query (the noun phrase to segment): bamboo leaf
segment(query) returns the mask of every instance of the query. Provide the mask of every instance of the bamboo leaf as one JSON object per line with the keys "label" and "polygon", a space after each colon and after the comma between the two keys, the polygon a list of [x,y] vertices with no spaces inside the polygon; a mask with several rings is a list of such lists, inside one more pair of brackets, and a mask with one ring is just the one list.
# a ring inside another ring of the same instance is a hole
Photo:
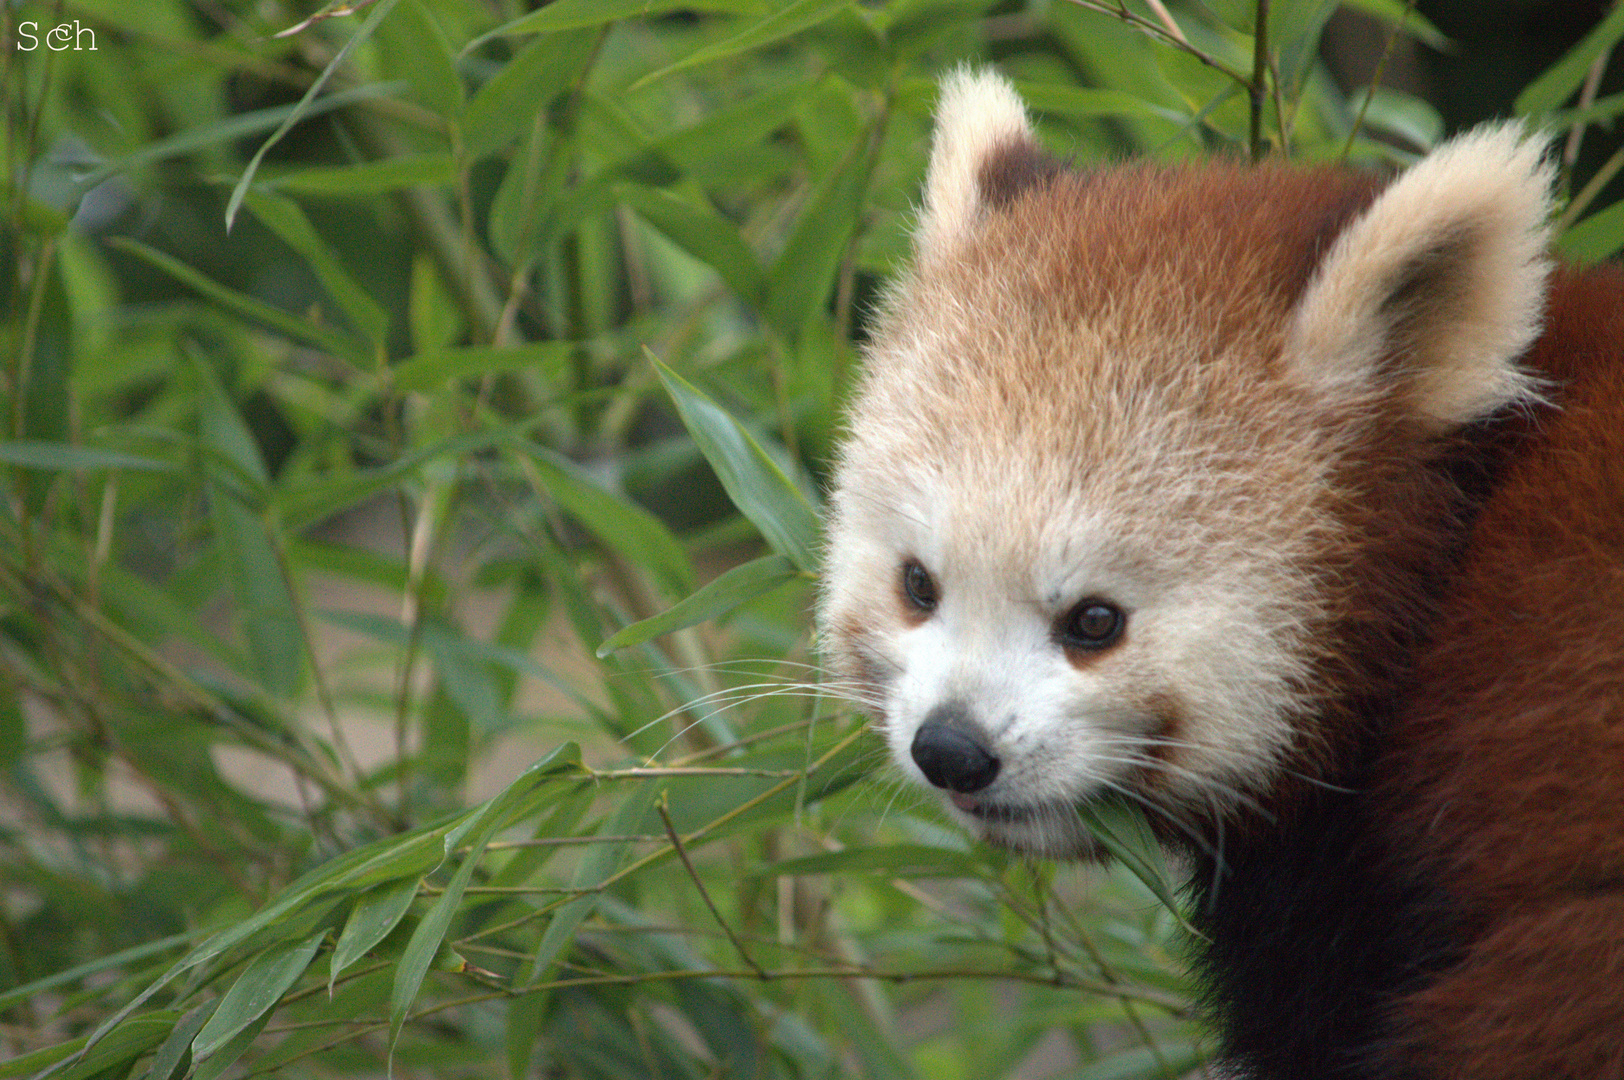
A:
{"label": "bamboo leaf", "polygon": [[340,166],[312,167],[282,174],[264,185],[275,190],[292,194],[348,198],[370,198],[411,186],[439,187],[456,182],[457,169],[454,157],[449,154],[420,154]]}
{"label": "bamboo leaf", "polygon": [[1202,936],[1183,917],[1177,898],[1177,887],[1167,869],[1160,846],[1142,811],[1119,797],[1108,796],[1090,800],[1077,806],[1077,813],[1096,840],[1135,877],[1142,882],[1190,933]]}
{"label": "bamboo leaf", "polygon": [[641,644],[656,637],[706,621],[731,611],[752,599],[788,582],[805,576],[791,560],[781,555],[772,555],[734,567],[660,614],[626,626],[606,640],[597,650],[597,656],[602,657],[622,648]]}
{"label": "bamboo leaf", "polygon": [[[592,891],[568,901],[555,911],[534,953],[514,981],[517,988],[525,988],[540,981],[566,946],[572,941],[579,926],[597,907],[601,899],[600,892]],[[573,888],[595,890],[619,868],[624,859],[627,843],[607,840],[591,846],[572,879]],[[656,791],[653,785],[645,782],[626,795],[614,813],[608,816],[597,834],[606,837],[623,836],[633,832],[651,811]]]}
{"label": "bamboo leaf", "polygon": [[[190,128],[170,137],[149,143],[127,156],[99,167],[77,178],[77,185],[81,191],[88,191],[114,175],[133,171],[158,162],[272,130],[283,124],[299,110],[300,104],[258,110]],[[402,89],[402,83],[379,83],[336,92],[304,107],[303,118],[310,118],[365,101],[388,97]]]}
{"label": "bamboo leaf", "polygon": [[669,595],[680,596],[694,590],[694,572],[685,549],[662,521],[624,496],[603,487],[580,467],[557,453],[524,440],[514,440],[513,449],[526,457],[555,501],[594,533],[607,546],[622,553],[631,563],[654,571]]}
{"label": "bamboo leaf", "polygon": [[198,1006],[187,1012],[156,1051],[148,1075],[148,1080],[174,1080],[190,1068],[191,1056],[190,1047],[198,1032],[217,1008],[217,1001]]}
{"label": "bamboo leaf", "polygon": [[1186,1039],[1159,1039],[1154,1046],[1142,1046],[1116,1052],[1077,1070],[1063,1074],[1060,1080],[1164,1080],[1171,1076],[1185,1076],[1208,1060],[1211,1055],[1199,1042]]}
{"label": "bamboo leaf", "polygon": [[1615,5],[1596,27],[1554,64],[1520,92],[1514,103],[1514,113],[1520,117],[1529,117],[1552,111],[1569,98],[1580,86],[1594,61],[1624,38],[1624,5]]}
{"label": "bamboo leaf", "polygon": [[339,937],[329,964],[328,992],[330,997],[336,979],[345,970],[385,938],[402,920],[418,892],[419,880],[416,876],[377,886],[360,895]]}
{"label": "bamboo leaf", "polygon": [[268,1010],[244,1028],[206,1059],[198,1063],[194,1052],[195,1067],[189,1080],[218,1080],[250,1047],[267,1025],[273,1014]]}
{"label": "bamboo leaf", "polygon": [[237,291],[221,285],[169,255],[136,241],[120,237],[109,237],[106,242],[112,247],[136,255],[229,310],[262,323],[293,338],[318,346],[358,367],[366,367],[369,361],[368,351],[352,339],[335,331],[312,324]]}
{"label": "bamboo leaf", "polygon": [[650,354],[650,358],[694,441],[713,468],[737,508],[758,527],[774,550],[790,559],[801,571],[815,573],[818,562],[815,547],[819,531],[818,513],[799,488],[741,425],[711,400]]}
{"label": "bamboo leaf", "polygon": [[473,834],[468,851],[446,888],[412,934],[396,970],[390,996],[390,1041],[391,1053],[407,1015],[438,952],[486,845],[498,830],[511,824],[511,815],[543,785],[580,769],[580,750],[574,743],[565,743],[529,767],[501,793],[482,805],[472,817],[445,838],[445,849],[448,856],[465,835]]}
{"label": "bamboo leaf", "polygon": [[579,347],[573,342],[547,341],[507,347],[480,346],[448,347],[423,351],[392,368],[392,379],[401,390],[429,392],[440,389],[449,382],[468,377],[511,372],[538,370],[542,379],[549,385],[557,385],[567,364]]}
{"label": "bamboo leaf", "polygon": [[713,269],[744,303],[758,310],[762,307],[765,288],[765,276],[760,261],[744,241],[737,228],[706,201],[692,201],[667,190],[623,183],[615,189],[618,198],[680,247]]}
{"label": "bamboo leaf", "polygon": [[874,158],[864,150],[862,138],[849,151],[844,161],[818,181],[777,260],[768,272],[766,284],[767,318],[788,343],[800,340],[804,325],[824,306],[834,286],[840,262],[861,221],[863,203]]}
{"label": "bamboo leaf", "polygon": [[726,40],[699,49],[677,62],[644,76],[629,88],[635,92],[650,83],[680,71],[771,44],[815,26],[851,6],[851,0],[795,0],[754,21]]}
{"label": "bamboo leaf", "polygon": [[743,13],[761,6],[754,0],[556,0],[542,8],[504,24],[472,40],[463,51],[471,52],[492,38],[525,34],[544,34],[604,24],[632,17],[648,18],[679,11]]}
{"label": "bamboo leaf", "polygon": [[159,940],[118,952],[12,989],[0,994],[0,1011],[6,1010],[18,1003],[56,988],[160,954],[188,942],[196,932],[173,935]]}
{"label": "bamboo leaf", "polygon": [[528,129],[549,101],[572,84],[591,56],[598,35],[593,29],[585,28],[537,37],[522,49],[473,95],[460,122],[468,159],[475,160],[493,152],[512,141],[520,131]]}
{"label": "bamboo leaf", "polygon": [[[276,550],[276,540],[259,514],[237,498],[233,486],[209,469],[210,508],[221,565],[226,566],[248,650],[264,688],[284,699],[296,694],[300,685],[306,648],[302,626]],[[205,364],[193,364],[199,390],[200,444],[234,466],[236,475],[262,486],[268,482],[267,471],[253,437]]]}
{"label": "bamboo leaf", "polygon": [[157,472],[175,472],[179,469],[171,463],[110,450],[33,440],[0,443],[0,463],[47,471],[80,471],[100,469],[124,469]]}
{"label": "bamboo leaf", "polygon": [[987,860],[981,854],[945,848],[906,844],[893,844],[884,846],[847,848],[840,851],[784,860],[753,868],[749,872],[751,877],[788,876],[829,873],[881,872],[903,878],[929,877],[975,878],[984,875]]}
{"label": "bamboo leaf", "polygon": [[1565,232],[1557,241],[1556,247],[1565,256],[1577,262],[1588,264],[1602,260],[1624,249],[1624,200],[1583,219]]}
{"label": "bamboo leaf", "polygon": [[302,257],[353,326],[367,338],[375,350],[382,350],[388,331],[389,319],[387,314],[357,282],[314,228],[298,204],[267,191],[250,192],[246,196],[247,204],[256,217]]}
{"label": "bamboo leaf", "polygon": [[363,23],[326,66],[291,112],[273,134],[262,143],[232,190],[225,215],[225,221],[228,231],[264,156],[296,124],[306,116],[329,78],[343,64],[354,49],[369,37],[378,24],[399,0],[381,0]]}
{"label": "bamboo leaf", "polygon": [[251,1024],[265,1016],[298,980],[309,966],[327,933],[325,927],[298,943],[288,943],[267,949],[252,960],[221,1000],[217,1008],[191,1044],[193,1061],[201,1062],[217,1052]]}
{"label": "bamboo leaf", "polygon": [[[62,1069],[63,1080],[82,1080],[123,1067],[162,1042],[180,1019],[179,1011],[167,1010],[131,1018],[109,1033],[87,1052],[82,1047],[83,1039],[47,1048],[0,1063],[0,1078],[24,1077],[43,1069],[39,1076]],[[83,1053],[83,1057],[73,1057],[77,1053]]]}

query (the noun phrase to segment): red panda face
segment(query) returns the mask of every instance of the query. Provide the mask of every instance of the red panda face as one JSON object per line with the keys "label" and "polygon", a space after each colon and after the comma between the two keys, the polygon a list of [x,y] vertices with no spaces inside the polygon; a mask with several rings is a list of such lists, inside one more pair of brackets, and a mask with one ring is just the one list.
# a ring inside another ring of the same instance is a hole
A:
{"label": "red panda face", "polygon": [[[824,609],[825,644],[841,673],[864,684],[898,763],[917,779],[944,789],[956,811],[991,841],[1035,852],[1070,856],[1087,848],[1073,806],[1105,791],[1125,792],[1180,814],[1229,809],[1266,781],[1296,736],[1287,718],[1303,711],[1317,604],[1312,558],[1324,543],[1323,466],[1309,416],[1296,416],[1291,400],[1208,407],[1225,393],[1201,379],[1122,395],[1059,384],[1002,385],[1002,365],[1016,359],[1037,365],[1061,346],[1041,339],[1042,312],[1033,318],[1007,313],[1004,340],[990,350],[936,322],[930,340],[908,342],[910,383],[896,400],[876,386],[858,410],[834,498]],[[1182,345],[1148,329],[1131,341],[1073,325],[1063,346],[1078,372],[1103,380],[1121,356],[1141,365]],[[1243,370],[1249,356],[1222,358]],[[934,384],[952,378],[950,396]]]}
{"label": "red panda face", "polygon": [[1331,700],[1363,669],[1340,661],[1350,635],[1371,639],[1366,558],[1404,540],[1405,504],[1448,502],[1418,477],[1460,426],[1532,394],[1513,360],[1534,335],[1542,286],[1546,179],[1537,150],[1506,129],[1462,139],[1378,194],[1374,181],[1284,167],[1126,168],[1082,176],[1043,165],[1014,92],[996,76],[957,74],[946,83],[913,269],[895,287],[875,330],[835,475],[820,621],[821,644],[834,669],[870,707],[903,771],[942,791],[958,816],[991,842],[1058,857],[1091,853],[1075,805],[1112,792],[1145,805],[1175,834],[1256,804],[1285,776],[1313,773]]}

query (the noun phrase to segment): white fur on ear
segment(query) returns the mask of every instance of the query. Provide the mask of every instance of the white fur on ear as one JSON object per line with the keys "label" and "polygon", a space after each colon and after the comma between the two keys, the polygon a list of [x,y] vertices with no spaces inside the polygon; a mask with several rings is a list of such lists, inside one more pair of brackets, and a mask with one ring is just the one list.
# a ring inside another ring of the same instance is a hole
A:
{"label": "white fur on ear", "polygon": [[976,217],[981,199],[978,173],[990,153],[1009,144],[1031,140],[1032,132],[1023,103],[1008,80],[993,70],[974,71],[966,66],[955,70],[942,81],[921,219],[915,240],[922,258],[942,249],[953,238],[962,234]]}
{"label": "white fur on ear", "polygon": [[1445,430],[1485,416],[1510,403],[1536,397],[1534,383],[1515,362],[1538,334],[1545,289],[1552,169],[1543,159],[1544,144],[1513,124],[1484,126],[1449,141],[1392,182],[1361,217],[1348,226],[1328,252],[1298,306],[1282,353],[1287,377],[1333,400],[1352,401],[1390,385],[1402,386],[1410,407],[1429,425]]}

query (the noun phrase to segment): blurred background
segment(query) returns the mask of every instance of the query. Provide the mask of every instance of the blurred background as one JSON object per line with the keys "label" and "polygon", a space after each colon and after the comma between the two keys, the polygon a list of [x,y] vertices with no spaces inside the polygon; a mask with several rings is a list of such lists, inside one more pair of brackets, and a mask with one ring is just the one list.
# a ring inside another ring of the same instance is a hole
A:
{"label": "blurred background", "polygon": [[938,76],[958,63],[995,64],[1018,83],[1046,145],[1085,166],[1130,156],[1273,155],[1391,170],[1481,119],[1519,116],[1550,131],[1561,168],[1560,250],[1587,262],[1624,248],[1622,114],[1624,8],[1607,0],[1272,0],[1259,67],[1257,0],[698,0],[360,0],[323,6],[286,0],[7,1],[1,8],[0,445],[0,1077],[375,1076],[1104,1078],[1197,1076],[1209,1050],[1182,967],[1173,873],[1033,865],[971,848],[926,797],[899,784],[858,712],[822,683],[807,617],[817,583],[819,493],[869,311],[907,254]]}

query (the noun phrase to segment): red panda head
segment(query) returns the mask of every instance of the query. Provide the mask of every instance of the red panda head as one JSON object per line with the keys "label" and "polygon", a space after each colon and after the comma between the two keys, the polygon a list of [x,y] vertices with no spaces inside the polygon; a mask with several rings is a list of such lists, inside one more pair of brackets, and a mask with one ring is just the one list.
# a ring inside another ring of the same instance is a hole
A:
{"label": "red panda head", "polygon": [[1346,704],[1401,667],[1426,603],[1426,578],[1458,523],[1444,460],[1466,427],[1535,395],[1515,360],[1536,335],[1544,288],[1549,176],[1539,146],[1511,127],[1486,127],[1447,144],[1389,184],[1337,170],[1217,163],[1065,172],[1038,151],[1019,98],[999,76],[961,71],[945,80],[912,268],[894,285],[873,333],[835,474],[819,630],[834,670],[859,686],[904,771],[945,791],[964,819],[993,842],[1056,856],[1090,851],[1073,805],[1112,791],[1149,806],[1171,830],[1200,828],[1265,802],[1292,778],[1325,779],[1353,723]]}

